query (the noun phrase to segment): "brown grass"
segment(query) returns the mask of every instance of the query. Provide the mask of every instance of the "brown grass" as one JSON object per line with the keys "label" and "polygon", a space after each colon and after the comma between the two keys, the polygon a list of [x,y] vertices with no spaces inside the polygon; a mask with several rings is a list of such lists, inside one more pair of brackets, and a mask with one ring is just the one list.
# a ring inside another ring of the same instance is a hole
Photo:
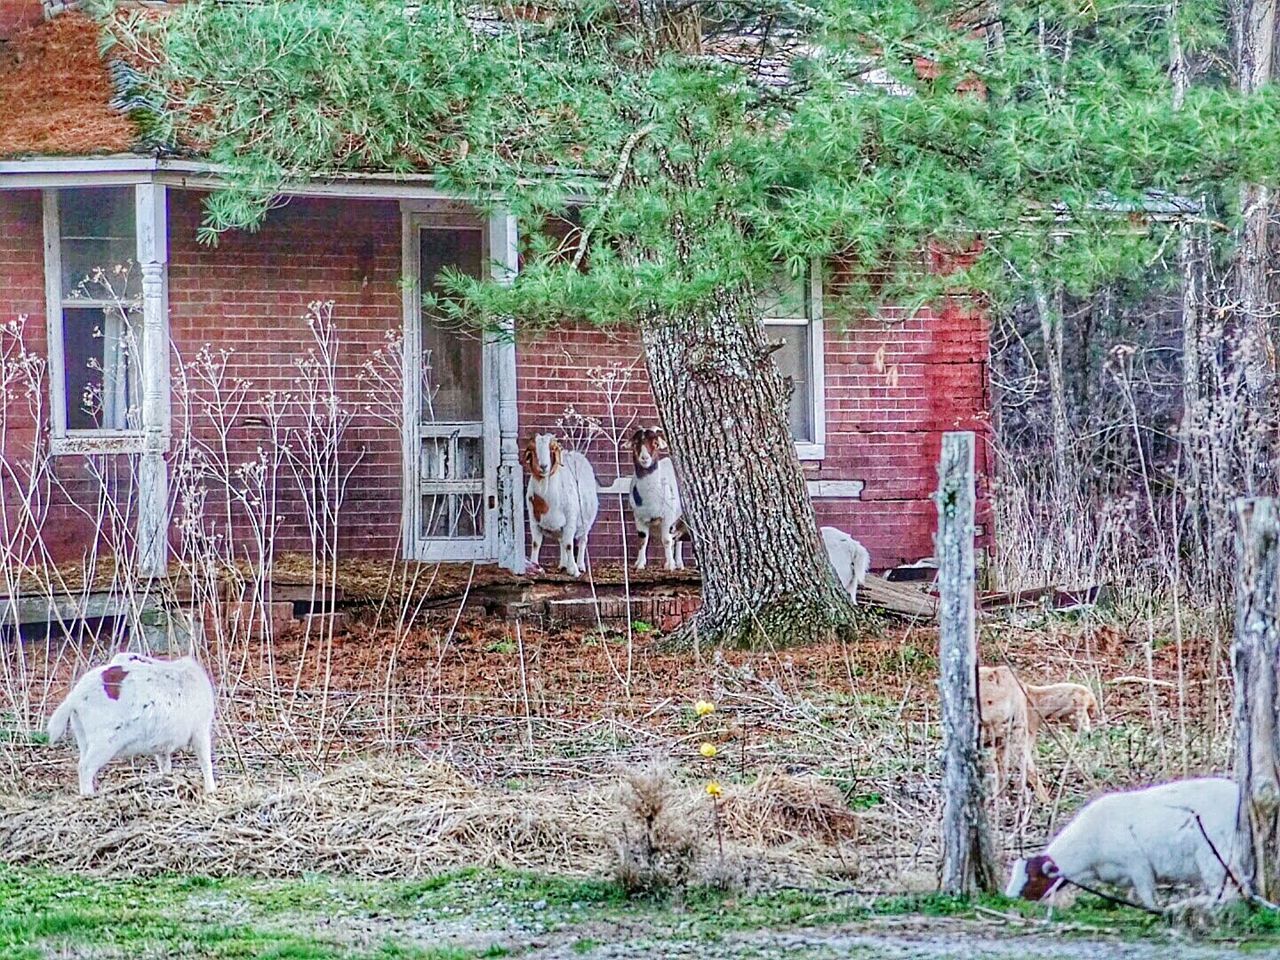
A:
{"label": "brown grass", "polygon": [[128,151],[136,141],[136,132],[128,119],[108,106],[114,92],[98,48],[99,26],[85,15],[68,13],[18,33],[0,48],[0,150],[0,156],[101,154]]}
{"label": "brown grass", "polygon": [[[421,877],[452,867],[479,865],[583,875],[602,873],[613,859],[625,821],[636,809],[609,779],[563,783],[537,790],[482,788],[445,762],[384,758],[345,765],[321,777],[225,778],[217,795],[204,798],[194,777],[161,778],[151,772],[127,777],[89,800],[63,792],[49,796],[0,796],[0,847],[7,862],[107,873],[113,876],[150,875],[173,871],[219,876],[298,876],[313,872],[365,877]],[[776,788],[776,781],[726,789],[726,802],[766,817],[760,829],[726,832],[726,854],[761,878],[784,868],[787,875],[813,878],[849,854],[831,850],[832,828],[814,820],[812,835],[797,834],[793,820],[769,825],[770,806],[761,791]],[[712,836],[711,808],[698,788],[664,780],[660,786],[659,820],[665,817],[661,849],[702,861],[702,876],[714,873],[719,854]],[[769,836],[787,837],[785,845],[769,842]]]}

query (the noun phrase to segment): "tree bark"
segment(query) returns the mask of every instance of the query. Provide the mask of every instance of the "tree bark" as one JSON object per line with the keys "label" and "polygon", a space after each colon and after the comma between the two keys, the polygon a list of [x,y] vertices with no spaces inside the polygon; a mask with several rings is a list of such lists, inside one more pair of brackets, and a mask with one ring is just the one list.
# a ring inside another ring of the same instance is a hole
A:
{"label": "tree bark", "polygon": [[1235,639],[1232,652],[1235,683],[1235,720],[1236,739],[1235,778],[1242,793],[1238,810],[1236,849],[1241,851],[1241,882],[1250,887],[1250,893],[1273,902],[1280,898],[1280,742],[1280,679],[1277,675],[1280,670],[1280,511],[1274,498],[1239,501],[1239,539],[1237,547],[1239,570]]}
{"label": "tree bark", "polygon": [[1077,493],[1071,429],[1068,414],[1063,360],[1064,348],[1063,292],[1059,286],[1055,291],[1052,301],[1037,282],[1035,296],[1045,353],[1045,366],[1049,382],[1050,404],[1053,445],[1052,452],[1056,509],[1065,511],[1074,503]]}
{"label": "tree bark", "polygon": [[702,579],[703,606],[676,644],[694,641],[737,646],[807,643],[852,633],[856,617],[848,595],[836,580],[817,533],[816,520],[786,416],[791,386],[779,371],[749,293],[723,293],[709,313],[680,316],[650,316],[642,321],[642,334],[651,386],[681,486],[683,508],[695,542]]}
{"label": "tree bark", "polygon": [[[1243,489],[1250,494],[1273,487],[1270,459],[1274,445],[1275,370],[1270,326],[1274,308],[1269,297],[1268,270],[1268,241],[1273,199],[1268,186],[1248,183],[1241,189],[1241,224],[1233,266],[1236,322],[1234,365],[1243,379],[1249,402],[1244,406],[1245,423],[1238,428],[1244,438]],[[1246,95],[1255,93],[1274,77],[1277,36],[1277,0],[1234,0],[1231,10],[1238,90]]]}
{"label": "tree bark", "polygon": [[939,466],[938,521],[935,549],[939,562],[940,684],[943,737],[943,846],[941,891],[965,897],[996,889],[993,847],[987,819],[980,742],[975,614],[975,501],[974,434],[970,432],[945,433]]}

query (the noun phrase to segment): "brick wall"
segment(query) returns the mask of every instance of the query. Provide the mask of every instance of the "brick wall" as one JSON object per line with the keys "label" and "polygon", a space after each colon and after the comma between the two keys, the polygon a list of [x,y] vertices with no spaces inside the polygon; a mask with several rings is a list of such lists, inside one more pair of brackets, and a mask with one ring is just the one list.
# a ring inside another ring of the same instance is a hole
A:
{"label": "brick wall", "polygon": [[[296,392],[297,363],[313,345],[304,317],[312,300],[334,300],[339,382],[350,399],[369,399],[369,387],[358,378],[363,365],[401,323],[399,208],[391,202],[298,199],[273,212],[259,232],[225,236],[215,248],[196,243],[200,194],[170,191],[170,302],[175,364],[174,410],[176,443],[188,421],[195,439],[220,457],[225,435],[227,460],[234,466],[253,461],[268,432],[259,397],[266,391]],[[943,430],[985,428],[987,404],[985,323],[955,304],[907,319],[863,320],[841,329],[829,320],[826,338],[826,459],[805,465],[813,479],[863,479],[861,500],[817,500],[819,520],[843,527],[868,544],[877,567],[932,554],[934,467]],[[602,485],[629,471],[626,451],[617,451],[611,440],[656,419],[636,338],[632,333],[569,327],[521,340],[517,348],[522,437],[538,431],[582,428],[584,417],[597,424],[586,447]],[[371,556],[390,556],[398,547],[401,451],[398,428],[365,413],[349,425],[339,461],[351,469],[340,537],[345,550]],[[0,194],[0,323],[26,313],[28,343],[43,353],[44,325],[40,200],[35,192],[4,192]],[[635,542],[617,496],[605,497],[590,552],[597,559],[616,559]],[[56,492],[44,536],[63,557],[83,549],[94,531]],[[219,431],[207,409],[214,388],[201,381],[200,351],[207,347],[213,358],[226,357],[222,389],[231,394],[244,382],[246,400]],[[308,549],[304,503],[287,472],[278,486],[283,522],[276,549]],[[95,486],[84,457],[58,459],[60,483],[72,496],[91,499]],[[128,458],[115,458],[116,483],[128,490]]]}

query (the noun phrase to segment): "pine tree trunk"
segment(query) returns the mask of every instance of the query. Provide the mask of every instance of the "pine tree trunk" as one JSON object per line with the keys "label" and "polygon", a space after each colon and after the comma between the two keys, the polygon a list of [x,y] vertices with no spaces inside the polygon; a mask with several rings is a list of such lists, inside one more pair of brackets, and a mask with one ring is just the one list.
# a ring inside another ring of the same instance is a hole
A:
{"label": "pine tree trunk", "polygon": [[680,483],[685,515],[694,539],[703,585],[703,606],[685,631],[672,642],[748,646],[807,643],[850,633],[855,621],[853,605],[836,580],[817,533],[815,516],[792,438],[787,415],[790,387],[773,360],[773,349],[745,294],[724,294],[707,315],[647,317],[642,323],[642,336],[652,389]]}
{"label": "pine tree trunk", "polygon": [[1241,851],[1241,882],[1251,887],[1251,893],[1273,902],[1280,898],[1280,766],[1280,617],[1280,511],[1274,498],[1240,501],[1239,566],[1236,631],[1233,652],[1236,744],[1235,777],[1242,793],[1237,818],[1237,849]]}
{"label": "pine tree trunk", "polygon": [[943,823],[942,892],[961,897],[996,889],[996,876],[986,809],[980,745],[975,614],[975,507],[974,434],[964,432],[944,434],[939,470],[938,521],[935,549],[939,562],[940,684],[943,743]]}

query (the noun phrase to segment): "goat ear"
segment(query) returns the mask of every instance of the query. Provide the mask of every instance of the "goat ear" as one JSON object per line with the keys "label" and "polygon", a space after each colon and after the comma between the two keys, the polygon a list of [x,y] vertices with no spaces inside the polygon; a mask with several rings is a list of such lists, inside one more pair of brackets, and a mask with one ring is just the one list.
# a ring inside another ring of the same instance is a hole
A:
{"label": "goat ear", "polygon": [[1041,871],[1045,877],[1053,878],[1059,875],[1059,868],[1053,860],[1046,857],[1041,866]]}
{"label": "goat ear", "polygon": [[531,445],[526,445],[523,449],[520,456],[520,462],[524,467],[526,469],[531,469],[533,454],[533,449]]}
{"label": "goat ear", "polygon": [[642,429],[636,429],[631,438],[632,445],[639,445],[643,440],[645,431]]}
{"label": "goat ear", "polygon": [[664,433],[661,428],[657,428],[655,431],[659,450],[664,451],[669,450],[669,446]]}

